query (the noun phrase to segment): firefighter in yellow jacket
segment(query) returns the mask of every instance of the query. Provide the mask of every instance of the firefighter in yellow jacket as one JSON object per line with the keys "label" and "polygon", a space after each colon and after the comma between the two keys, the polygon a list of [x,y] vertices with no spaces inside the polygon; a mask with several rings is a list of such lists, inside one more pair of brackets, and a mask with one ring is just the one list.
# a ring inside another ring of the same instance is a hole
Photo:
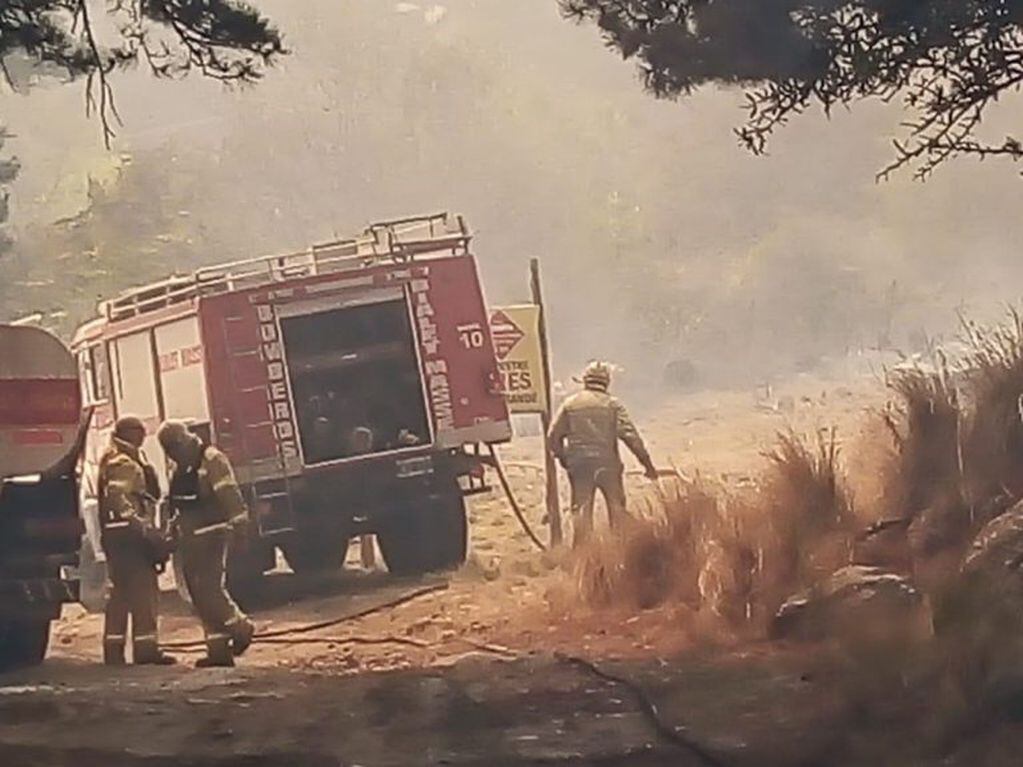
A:
{"label": "firefighter in yellow jacket", "polygon": [[160,492],[155,473],[140,451],[146,435],[145,425],[137,418],[128,416],[117,420],[109,447],[100,460],[98,479],[99,511],[103,548],[106,554],[110,589],[105,615],[103,646],[104,662],[109,665],[122,665],[125,661],[125,649],[130,615],[134,663],[163,665],[174,664],[174,659],[159,650],[157,630],[158,614],[157,606],[158,594],[157,570],[161,556],[156,538],[160,535],[155,523],[156,503]]}
{"label": "firefighter in yellow jacket", "polygon": [[158,435],[159,442],[174,465],[170,488],[170,502],[177,514],[178,550],[187,587],[195,612],[203,624],[208,654],[197,662],[198,667],[233,666],[235,656],[243,654],[253,639],[254,627],[228,594],[225,583],[228,546],[232,536],[245,529],[248,523],[248,512],[228,458],[215,447],[207,446],[181,422],[169,421],[161,425]]}
{"label": "firefighter in yellow jacket", "polygon": [[583,377],[584,389],[568,398],[559,409],[551,425],[548,436],[550,449],[568,473],[571,489],[571,504],[574,520],[574,546],[584,542],[592,532],[595,495],[599,489],[606,501],[610,526],[619,527],[627,517],[622,463],[618,447],[619,440],[625,443],[642,465],[648,478],[656,480],[657,472],[641,437],[623,405],[608,393],[611,378],[609,365],[595,361],[587,367]]}

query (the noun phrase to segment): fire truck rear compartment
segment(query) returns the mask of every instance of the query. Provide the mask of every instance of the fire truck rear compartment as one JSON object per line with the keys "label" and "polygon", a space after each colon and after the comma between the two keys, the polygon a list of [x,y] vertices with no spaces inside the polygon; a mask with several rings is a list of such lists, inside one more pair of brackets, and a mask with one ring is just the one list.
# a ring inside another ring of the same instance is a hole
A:
{"label": "fire truck rear compartment", "polygon": [[306,313],[280,320],[305,464],[312,465],[429,444],[431,440],[414,337],[405,298]]}

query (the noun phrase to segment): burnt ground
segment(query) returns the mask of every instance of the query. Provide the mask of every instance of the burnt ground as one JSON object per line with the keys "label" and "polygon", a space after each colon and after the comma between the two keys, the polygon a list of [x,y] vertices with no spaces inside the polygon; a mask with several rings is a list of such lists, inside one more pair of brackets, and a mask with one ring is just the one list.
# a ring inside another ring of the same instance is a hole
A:
{"label": "burnt ground", "polygon": [[776,651],[741,653],[689,653],[682,658],[601,662],[598,670],[626,681],[611,681],[572,661],[542,653],[518,660],[464,659],[453,666],[341,676],[261,667],[215,670],[125,668],[111,674],[96,664],[56,659],[40,670],[7,675],[0,686],[0,751],[4,764],[46,767],[241,767],[433,765],[609,765],[721,767],[924,765],[1018,765],[1019,726],[990,729],[971,741],[941,748],[921,748],[899,717],[864,725],[836,693],[835,678],[815,675],[804,652]]}
{"label": "burnt ground", "polygon": [[[988,722],[967,736],[937,737],[927,724],[932,701],[903,691],[898,682],[852,701],[849,692],[869,669],[833,666],[821,649],[700,640],[669,606],[641,612],[624,607],[594,611],[578,605],[565,556],[534,551],[499,496],[474,498],[471,508],[473,537],[470,564],[451,577],[399,582],[382,572],[350,570],[314,579],[274,572],[251,610],[260,631],[288,631],[324,621],[338,621],[325,628],[258,641],[234,670],[194,670],[198,627],[172,592],[164,592],[162,635],[183,663],[172,669],[106,669],[99,665],[101,618],[70,607],[55,629],[49,661],[42,668],[0,677],[0,765],[64,766],[363,765],[725,765],[738,767],[880,765],[1018,765],[1019,728]],[[847,442],[858,439],[863,412],[883,401],[876,380],[830,381],[803,378],[766,400],[750,392],[695,394],[636,413],[657,459],[737,485],[747,481],[774,435],[789,425],[805,431],[837,423]],[[505,450],[512,481],[532,523],[542,525],[537,441],[526,438]],[[585,658],[630,684],[609,681],[565,656]],[[631,488],[634,511],[652,491],[636,481]],[[397,607],[378,609],[404,595],[428,589]]]}
{"label": "burnt ground", "polygon": [[633,691],[563,660],[541,655],[516,661],[466,660],[450,668],[372,673],[344,677],[261,668],[207,671],[129,668],[112,674],[93,664],[56,660],[40,671],[8,676],[0,689],[0,746],[8,764],[59,765],[376,765],[449,764],[453,765],[630,764],[641,765],[766,764],[813,764],[831,748],[836,737],[835,713],[820,705],[818,692],[791,668],[772,668],[747,660],[689,660],[684,667],[653,662],[608,665],[609,669],[642,679],[652,698],[668,701],[661,715],[671,728],[685,721],[685,736],[709,752],[709,761],[658,731]]}

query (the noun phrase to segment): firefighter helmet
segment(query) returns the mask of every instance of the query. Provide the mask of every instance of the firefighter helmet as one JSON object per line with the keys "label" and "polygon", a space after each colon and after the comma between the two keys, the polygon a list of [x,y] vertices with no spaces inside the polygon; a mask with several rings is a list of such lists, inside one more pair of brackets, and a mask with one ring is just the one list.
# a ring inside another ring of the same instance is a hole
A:
{"label": "firefighter helmet", "polygon": [[113,435],[116,438],[134,445],[137,447],[141,445],[146,435],[147,430],[143,421],[136,416],[126,415],[118,419],[115,424]]}
{"label": "firefighter helmet", "polygon": [[610,367],[607,363],[600,361],[593,361],[586,368],[583,375],[583,383],[586,388],[605,391],[609,388],[611,380],[611,371]]}
{"label": "firefighter helmet", "polygon": [[172,452],[177,448],[183,447],[188,444],[199,439],[191,432],[190,432],[186,423],[182,421],[168,420],[163,423],[160,427],[157,434],[158,441],[165,452]]}

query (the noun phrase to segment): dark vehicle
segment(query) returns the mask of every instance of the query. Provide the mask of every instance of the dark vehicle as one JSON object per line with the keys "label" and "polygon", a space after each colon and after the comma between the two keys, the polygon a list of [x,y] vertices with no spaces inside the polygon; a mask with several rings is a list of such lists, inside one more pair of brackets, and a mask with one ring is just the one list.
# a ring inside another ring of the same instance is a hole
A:
{"label": "dark vehicle", "polygon": [[87,419],[83,416],[75,361],[66,347],[50,334],[36,328],[0,325],[0,670],[39,663],[44,658],[48,642],[50,622],[60,614],[62,603],[78,601],[78,585],[71,575],[77,563],[83,528],[79,517],[78,464],[85,437]]}

